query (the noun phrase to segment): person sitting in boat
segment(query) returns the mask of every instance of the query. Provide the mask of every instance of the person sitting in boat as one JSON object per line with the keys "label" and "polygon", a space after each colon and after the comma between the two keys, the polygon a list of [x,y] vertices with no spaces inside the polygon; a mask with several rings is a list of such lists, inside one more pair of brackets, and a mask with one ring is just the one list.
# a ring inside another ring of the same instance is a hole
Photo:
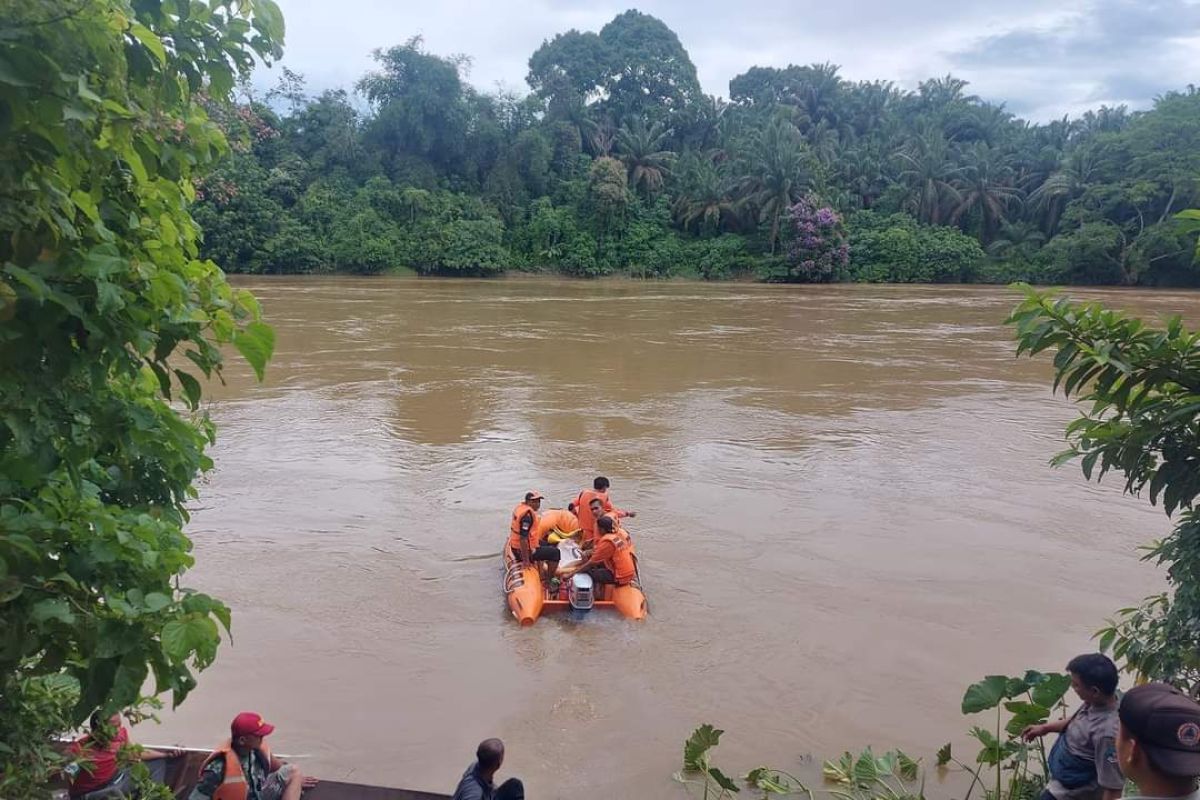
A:
{"label": "person sitting in boat", "polygon": [[453,795],[451,800],[524,800],[524,791],[522,782],[516,778],[510,778],[498,787],[494,786],[494,777],[503,762],[505,752],[503,742],[495,737],[481,742],[476,751],[476,761],[469,766],[463,775]]}
{"label": "person sitting in boat", "polygon": [[614,516],[601,516],[597,523],[600,537],[585,559],[578,564],[563,570],[563,580],[567,580],[573,575],[579,572],[587,572],[597,584],[629,585],[636,579],[636,563],[628,536],[622,536],[616,533],[617,526]]}
{"label": "person sitting in boat", "polygon": [[[90,732],[69,745],[68,754],[73,760],[69,792],[70,798],[84,798],[93,794],[130,792],[132,785],[132,779],[128,770],[121,767],[122,750],[133,745],[119,713],[105,717],[98,711],[92,714],[90,721]],[[143,747],[133,758],[143,761],[156,761],[176,757],[182,754],[181,750],[170,750],[162,751]]]}
{"label": "person sitting in boat", "polygon": [[525,494],[525,500],[516,506],[512,515],[509,544],[513,557],[526,566],[536,562],[539,566],[543,581],[548,582],[554,576],[561,556],[559,548],[548,543],[542,544],[539,528],[539,511],[543,497],[539,492],[530,491]]}
{"label": "person sitting in boat", "polygon": [[[583,531],[584,542],[594,541],[598,537],[596,523],[600,516],[605,513],[614,513],[618,518],[631,517],[636,517],[636,511],[629,511],[615,507],[609,496],[610,481],[607,477],[599,476],[593,480],[593,489],[581,491],[575,501],[576,512],[579,516],[580,526]],[[601,502],[601,513],[597,514],[592,509],[592,502],[598,498]]]}
{"label": "person sitting in boat", "polygon": [[570,509],[550,509],[540,517],[537,528],[537,532],[540,541],[555,544],[564,539],[578,537],[582,533],[577,516]]}
{"label": "person sitting in boat", "polygon": [[201,768],[198,783],[189,795],[187,800],[299,800],[303,790],[315,786],[318,782],[316,778],[304,776],[298,768],[275,757],[265,742],[265,738],[276,729],[255,712],[244,712],[237,715],[230,725],[231,737],[212,753]]}

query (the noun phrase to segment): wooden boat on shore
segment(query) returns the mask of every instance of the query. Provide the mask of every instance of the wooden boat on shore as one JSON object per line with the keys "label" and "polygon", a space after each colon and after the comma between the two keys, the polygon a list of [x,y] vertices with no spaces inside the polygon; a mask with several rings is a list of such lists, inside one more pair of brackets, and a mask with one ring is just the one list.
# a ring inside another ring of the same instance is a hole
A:
{"label": "wooden boat on shore", "polygon": [[[450,795],[329,780],[317,775],[320,781],[315,787],[304,792],[304,800],[449,800]],[[185,800],[195,784],[201,767],[212,751],[197,749],[185,749],[182,756],[146,763],[155,766],[159,772],[152,777],[166,785],[178,800]],[[176,749],[168,746],[147,746],[165,750]],[[452,783],[457,781],[457,775],[449,775],[447,779]],[[64,788],[61,792],[64,799],[67,795]]]}
{"label": "wooden boat on shore", "polygon": [[[607,584],[594,585],[590,576],[578,574],[563,582],[554,593],[545,584],[536,565],[523,565],[512,554],[506,542],[502,552],[503,568],[503,588],[509,609],[521,626],[533,625],[545,612],[572,610],[578,612],[590,612],[593,608],[613,609],[626,618],[640,620],[647,616],[647,603],[638,578],[628,585],[618,586]],[[562,556],[559,565],[561,569],[583,560],[583,553],[573,540],[565,540],[558,544]]]}

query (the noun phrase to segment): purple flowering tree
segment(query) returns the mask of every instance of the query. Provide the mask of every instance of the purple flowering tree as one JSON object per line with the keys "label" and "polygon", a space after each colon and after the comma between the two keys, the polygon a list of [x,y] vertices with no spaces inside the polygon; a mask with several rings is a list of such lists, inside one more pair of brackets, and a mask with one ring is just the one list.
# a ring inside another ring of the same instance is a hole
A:
{"label": "purple flowering tree", "polygon": [[839,271],[847,268],[849,263],[849,246],[841,215],[828,206],[820,206],[812,195],[800,199],[788,209],[788,244],[786,258],[788,280],[808,282],[828,282],[835,279]]}

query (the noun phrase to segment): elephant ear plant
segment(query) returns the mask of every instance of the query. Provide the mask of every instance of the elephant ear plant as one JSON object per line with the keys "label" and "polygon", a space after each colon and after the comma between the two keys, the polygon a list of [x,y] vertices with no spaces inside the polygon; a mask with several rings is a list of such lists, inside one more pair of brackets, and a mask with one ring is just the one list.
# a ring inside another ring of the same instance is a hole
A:
{"label": "elephant ear plant", "polygon": [[1027,800],[1038,796],[1048,780],[1048,770],[1044,746],[1040,740],[1030,744],[1021,740],[1020,734],[1026,727],[1047,721],[1054,712],[1066,710],[1062,699],[1070,685],[1069,675],[1054,673],[1048,674],[1030,670],[1021,677],[993,675],[969,686],[964,695],[961,707],[963,714],[970,715],[995,710],[995,721],[989,728],[975,725],[969,734],[981,744],[974,768],[953,757],[950,743],[938,752],[936,764],[940,767],[953,763],[973,777],[964,800],[968,800],[977,786],[983,789],[989,800]]}
{"label": "elephant ear plant", "polygon": [[[703,800],[720,800],[732,797],[742,791],[737,782],[711,763],[710,752],[718,743],[724,731],[706,723],[696,729],[685,743],[683,769],[674,775],[675,779],[686,786],[699,787]],[[761,793],[760,797],[802,794],[813,800],[812,792],[794,776],[781,770],[761,766],[749,771],[741,780],[750,789]]]}

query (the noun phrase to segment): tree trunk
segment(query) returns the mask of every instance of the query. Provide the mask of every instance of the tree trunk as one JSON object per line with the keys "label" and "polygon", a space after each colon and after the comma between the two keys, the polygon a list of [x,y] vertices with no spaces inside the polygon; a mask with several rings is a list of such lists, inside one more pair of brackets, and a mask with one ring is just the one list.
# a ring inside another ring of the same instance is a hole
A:
{"label": "tree trunk", "polygon": [[1166,218],[1169,215],[1177,194],[1177,187],[1173,181],[1172,186],[1172,190],[1166,206],[1158,219],[1158,223],[1161,224]]}

